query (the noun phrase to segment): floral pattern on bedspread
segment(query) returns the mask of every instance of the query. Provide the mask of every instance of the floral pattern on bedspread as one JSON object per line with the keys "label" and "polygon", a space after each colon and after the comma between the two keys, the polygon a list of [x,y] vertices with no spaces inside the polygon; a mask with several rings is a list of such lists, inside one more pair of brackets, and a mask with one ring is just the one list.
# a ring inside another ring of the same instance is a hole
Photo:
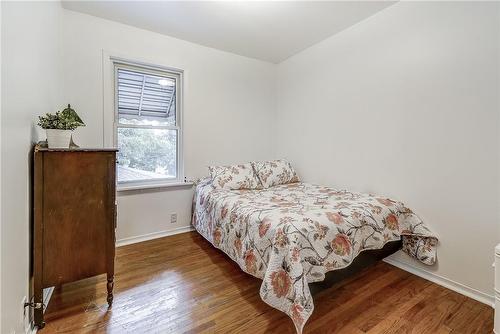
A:
{"label": "floral pattern on bedspread", "polygon": [[252,165],[264,189],[277,185],[299,182],[299,178],[294,169],[288,161],[282,160],[276,160],[272,161],[260,161],[252,162]]}
{"label": "floral pattern on bedspread", "polygon": [[326,272],[343,268],[349,265],[362,250],[381,249],[387,242],[403,239],[403,250],[411,256],[430,266],[436,261],[436,249],[437,239],[414,213],[400,202],[372,195],[356,193],[303,183],[294,183],[277,186],[262,190],[231,190],[215,189],[208,178],[197,186],[194,200],[193,225],[205,238],[239,264],[242,270],[263,280],[260,291],[261,298],[271,306],[284,312],[291,317],[298,333],[302,332],[303,326],[313,311],[313,302],[308,283],[324,280]]}

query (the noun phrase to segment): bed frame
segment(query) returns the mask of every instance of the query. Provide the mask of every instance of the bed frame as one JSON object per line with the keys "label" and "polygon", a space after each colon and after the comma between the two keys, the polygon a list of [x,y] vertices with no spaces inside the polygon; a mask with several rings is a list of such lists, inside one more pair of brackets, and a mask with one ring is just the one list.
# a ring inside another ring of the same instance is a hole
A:
{"label": "bed frame", "polygon": [[330,287],[346,278],[354,275],[366,268],[373,265],[388,256],[396,252],[402,248],[402,240],[392,241],[387,243],[383,248],[374,250],[367,250],[359,254],[350,265],[345,268],[336,270],[326,273],[325,281],[311,283],[308,285],[312,295],[314,295],[321,291]]}

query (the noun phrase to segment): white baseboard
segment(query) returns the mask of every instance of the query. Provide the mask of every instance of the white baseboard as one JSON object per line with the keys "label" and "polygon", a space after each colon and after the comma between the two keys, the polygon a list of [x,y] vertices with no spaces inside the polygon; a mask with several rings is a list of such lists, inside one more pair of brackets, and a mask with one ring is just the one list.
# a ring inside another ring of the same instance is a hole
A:
{"label": "white baseboard", "polygon": [[146,234],[137,236],[120,239],[116,241],[116,247],[119,247],[132,244],[164,237],[187,232],[194,231],[194,228],[190,226],[186,226],[184,227],[180,227],[169,230],[160,231]]}
{"label": "white baseboard", "polygon": [[475,289],[449,279],[428,271],[413,266],[404,262],[396,260],[389,258],[385,258],[384,262],[388,263],[394,266],[418,276],[437,284],[461,294],[471,298],[494,308],[495,307],[494,296],[484,293]]}

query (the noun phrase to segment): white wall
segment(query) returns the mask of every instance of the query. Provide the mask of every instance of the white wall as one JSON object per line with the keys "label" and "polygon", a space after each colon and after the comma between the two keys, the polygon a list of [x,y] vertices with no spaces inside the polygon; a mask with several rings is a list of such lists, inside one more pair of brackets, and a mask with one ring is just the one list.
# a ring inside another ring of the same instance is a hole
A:
{"label": "white wall", "polygon": [[428,2],[401,2],[308,49],[278,65],[277,153],[291,160],[305,180],[365,192],[382,193],[404,201],[439,235],[438,265],[427,267],[399,254],[398,260],[417,266],[491,296],[493,283],[493,247],[498,242],[499,206],[499,61],[500,3]]}
{"label": "white wall", "polygon": [[36,115],[54,111],[61,102],[60,88],[61,78],[59,69],[60,57],[61,8],[59,3],[2,2],[1,57],[1,79],[2,83],[1,100],[2,115],[1,132],[1,177],[2,181],[1,196],[1,288],[2,292],[1,305],[1,333],[23,333],[21,320],[22,308],[22,298],[28,295],[29,250],[29,154],[32,142],[37,140],[33,125]]}
{"label": "white wall", "polygon": [[[2,212],[1,205],[1,201],[2,195],[0,191],[0,315],[2,314],[2,302],[1,304],[2,296],[2,277],[1,273],[2,263],[2,230],[1,225],[2,227],[1,212]],[[1,84],[2,80],[1,81],[1,76],[2,70],[1,72],[2,64],[1,60],[2,50],[2,43],[0,42],[0,149],[1,147],[1,141],[2,143],[1,136],[2,130],[1,124],[2,114],[1,110],[2,110]],[[2,35],[2,9],[3,5],[0,1],[0,41]],[[0,155],[0,189],[2,184],[1,180],[2,178],[1,172],[2,168],[1,169],[2,164],[1,153]],[[2,316],[0,316],[0,330],[2,329]]]}
{"label": "white wall", "polygon": [[[208,165],[270,158],[273,153],[271,145],[272,118],[275,110],[275,65],[231,54],[118,23],[71,11],[64,10],[64,100],[73,105],[88,126],[77,131],[76,142],[82,146],[94,146],[99,147],[103,145],[103,84],[102,51],[118,56],[184,70],[184,137],[185,175],[190,179],[206,175]],[[118,199],[118,221],[117,238],[121,239],[190,225],[192,189],[186,188],[176,188],[150,191],[120,192]],[[178,224],[170,224],[170,215],[173,211],[178,214]],[[109,116],[113,110],[104,110]]]}

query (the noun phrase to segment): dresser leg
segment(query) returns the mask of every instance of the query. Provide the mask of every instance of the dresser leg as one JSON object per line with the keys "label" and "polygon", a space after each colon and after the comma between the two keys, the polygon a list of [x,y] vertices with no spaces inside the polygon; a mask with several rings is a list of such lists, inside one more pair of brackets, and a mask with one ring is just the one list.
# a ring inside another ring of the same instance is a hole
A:
{"label": "dresser leg", "polygon": [[[34,277],[33,292],[34,296],[33,301],[36,305],[42,305],[33,309],[33,316],[34,324],[38,329],[42,329],[45,325],[44,317],[43,296],[43,287],[41,279],[41,275],[36,275],[38,276]],[[25,311],[29,311],[27,307]]]}
{"label": "dresser leg", "polygon": [[46,322],[42,320],[42,321],[37,324],[35,322],[35,326],[36,326],[38,330],[40,330],[44,328],[46,323],[44,323]]}
{"label": "dresser leg", "polygon": [[111,307],[113,302],[113,294],[114,280],[114,276],[112,275],[108,275],[107,278],[107,300],[109,307]]}

